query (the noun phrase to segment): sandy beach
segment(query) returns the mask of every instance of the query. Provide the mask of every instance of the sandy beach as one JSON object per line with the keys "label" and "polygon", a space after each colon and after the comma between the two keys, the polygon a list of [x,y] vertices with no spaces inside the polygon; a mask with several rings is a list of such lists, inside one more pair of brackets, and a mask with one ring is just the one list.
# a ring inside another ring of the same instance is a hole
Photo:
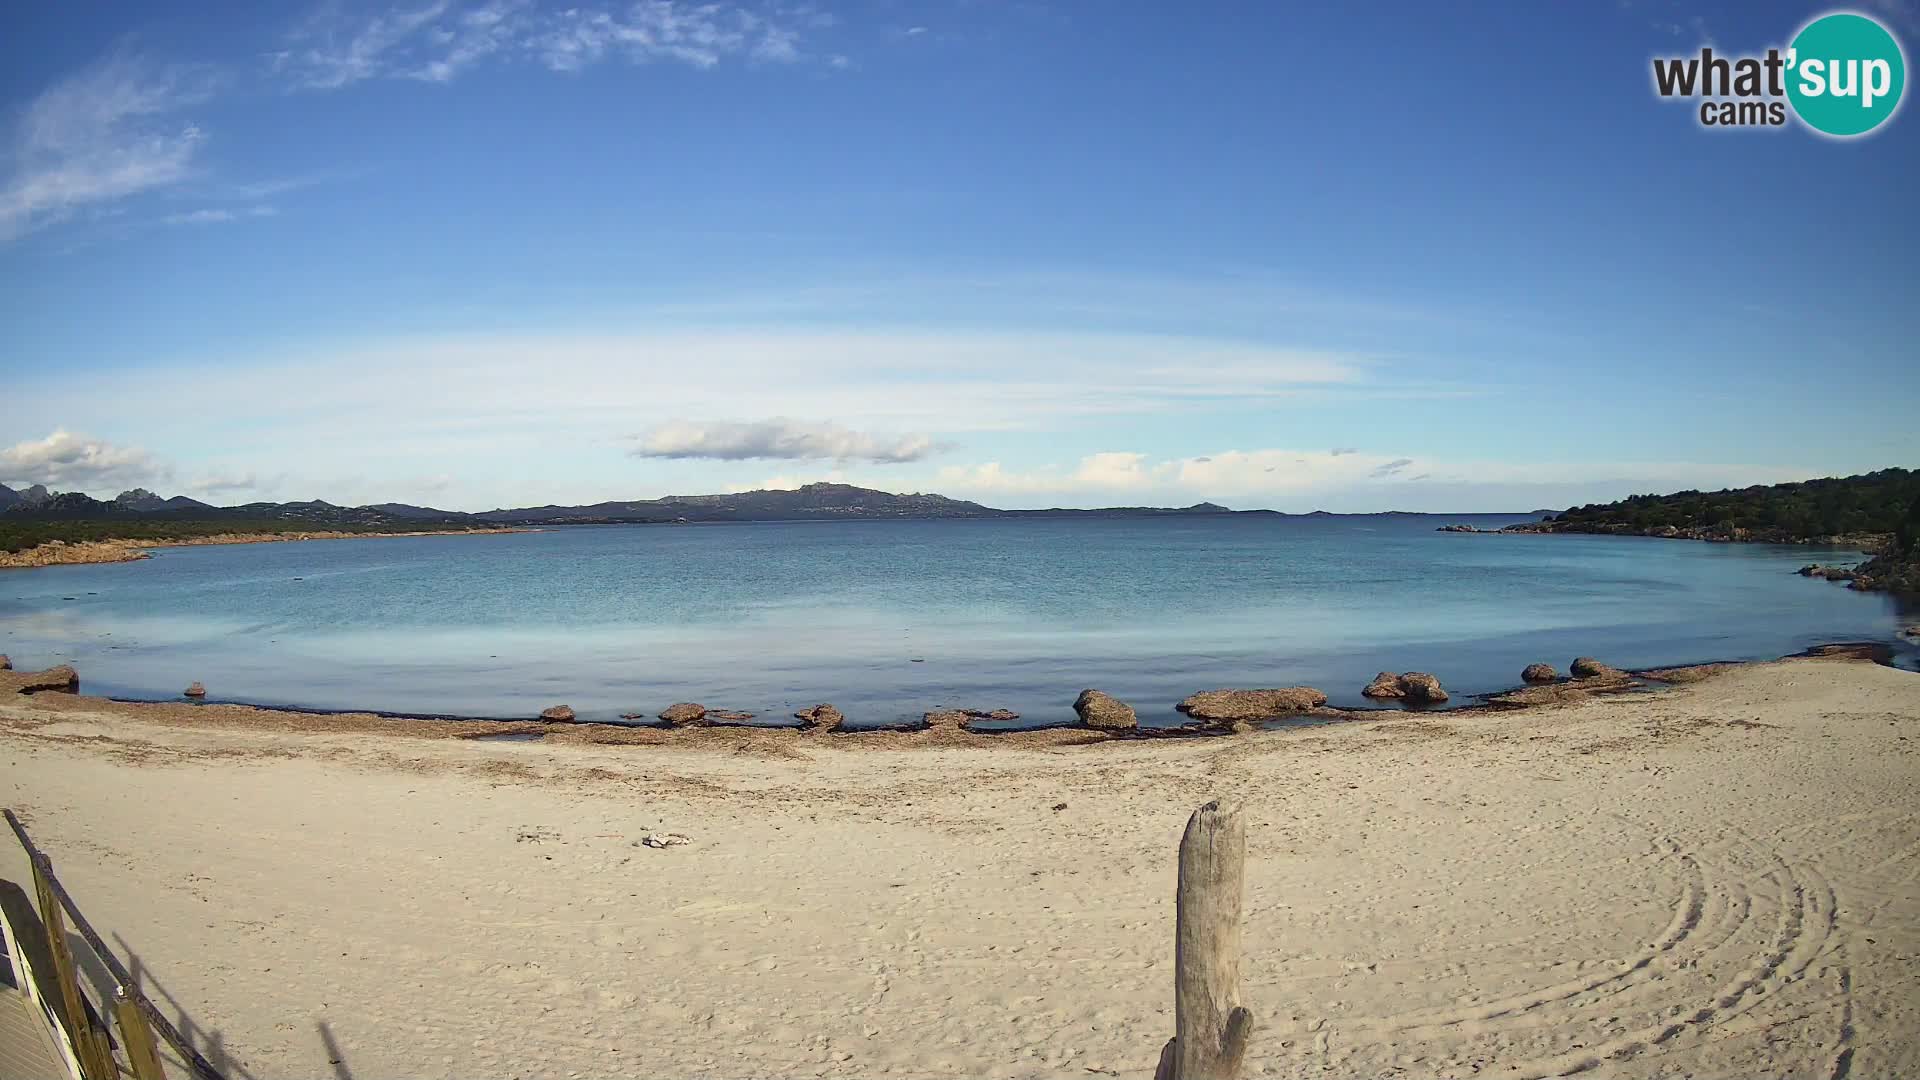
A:
{"label": "sandy beach", "polygon": [[[135,956],[154,995],[233,1077],[475,1077],[833,1075],[1148,1076],[1171,1028],[1174,853],[1185,817],[1206,798],[1239,799],[1249,816],[1245,996],[1257,1019],[1248,1075],[1315,1076],[1890,1077],[1920,1072],[1920,676],[1850,659],[1824,658],[1735,667],[1686,686],[1508,711],[1404,717],[1216,739],[952,744],[769,731],[649,745],[471,742],[463,726],[152,705],[44,694],[0,702],[0,800],[19,811],[95,924]],[[664,830],[692,842],[653,850],[641,838]],[[0,873],[22,881],[23,861],[9,848]]]}

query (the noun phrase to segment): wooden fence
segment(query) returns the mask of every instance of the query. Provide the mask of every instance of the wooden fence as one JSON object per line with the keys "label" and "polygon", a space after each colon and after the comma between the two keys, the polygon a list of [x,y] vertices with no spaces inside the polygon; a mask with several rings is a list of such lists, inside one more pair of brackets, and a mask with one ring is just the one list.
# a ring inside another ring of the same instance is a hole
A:
{"label": "wooden fence", "polygon": [[[117,1080],[123,1072],[139,1080],[166,1080],[156,1037],[165,1041],[194,1080],[226,1080],[180,1033],[173,1023],[144,995],[123,963],[102,940],[55,875],[51,860],[36,847],[13,810],[3,814],[31,864],[36,912],[10,904],[0,905],[0,919],[19,988],[42,1012],[74,1080]],[[110,996],[97,1005],[89,999],[74,957],[69,925],[114,981]]]}

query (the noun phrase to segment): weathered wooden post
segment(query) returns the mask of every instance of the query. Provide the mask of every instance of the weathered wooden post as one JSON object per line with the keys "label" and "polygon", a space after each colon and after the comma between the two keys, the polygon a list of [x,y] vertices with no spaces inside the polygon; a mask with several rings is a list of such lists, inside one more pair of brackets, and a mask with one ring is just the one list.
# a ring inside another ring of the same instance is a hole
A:
{"label": "weathered wooden post", "polygon": [[137,1080],[167,1080],[158,1055],[154,1037],[143,1012],[127,987],[123,985],[115,988],[113,1006],[122,1044],[132,1073]]}
{"label": "weathered wooden post", "polygon": [[31,853],[30,857],[37,900],[53,963],[53,975],[58,984],[68,1025],[67,1034],[86,1080],[117,1080],[117,1070],[106,1034],[96,1028],[88,1011],[67,935],[63,910],[53,883],[51,863],[44,854]]}
{"label": "weathered wooden post", "polygon": [[1177,901],[1175,1013],[1176,1035],[1163,1048],[1155,1080],[1237,1080],[1246,1052],[1252,1024],[1251,1012],[1240,1005],[1239,988],[1244,886],[1245,829],[1240,809],[1215,800],[1198,807],[1189,820],[1180,846]]}

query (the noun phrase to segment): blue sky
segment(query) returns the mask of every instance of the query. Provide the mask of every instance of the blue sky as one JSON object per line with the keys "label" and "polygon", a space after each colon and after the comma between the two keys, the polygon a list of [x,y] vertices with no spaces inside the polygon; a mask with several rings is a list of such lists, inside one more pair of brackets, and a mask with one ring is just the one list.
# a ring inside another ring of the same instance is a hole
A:
{"label": "blue sky", "polygon": [[[1872,137],[1840,143],[1800,129],[1705,131],[1688,104],[1654,98],[1650,57],[1778,46],[1824,5],[1639,0],[1584,4],[686,3],[119,4],[78,2],[0,11],[0,481],[111,493],[134,484],[226,502],[273,498],[417,502],[462,509],[740,489],[828,478],[1016,506],[1218,502],[1293,510],[1525,510],[1620,496],[1920,465],[1920,325],[1915,115],[1907,108]],[[1910,44],[1920,32],[1913,0],[1863,7]]]}

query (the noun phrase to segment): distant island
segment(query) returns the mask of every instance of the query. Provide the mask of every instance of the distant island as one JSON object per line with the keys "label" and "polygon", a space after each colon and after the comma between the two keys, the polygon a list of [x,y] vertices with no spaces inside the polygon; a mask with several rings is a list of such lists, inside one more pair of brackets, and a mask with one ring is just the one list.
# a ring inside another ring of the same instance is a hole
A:
{"label": "distant island", "polygon": [[1126,518],[1195,515],[1278,514],[1269,510],[1236,511],[1209,501],[1182,507],[1114,507],[1094,509],[1003,510],[935,494],[900,494],[836,483],[816,483],[789,490],[760,490],[718,495],[691,495],[567,506],[547,505],[467,513],[401,503],[345,507],[321,501],[257,502],[221,507],[183,496],[167,498],[137,487],[105,502],[77,492],[57,493],[39,484],[18,491],[0,484],[0,565],[44,565],[57,562],[106,561],[136,557],[138,545],[201,544],[342,536],[497,531],[565,525],[668,524],[765,521],[1012,518],[1041,516]]}
{"label": "distant island", "polygon": [[[1691,490],[1665,495],[1639,495],[1612,503],[1581,506],[1532,522],[1506,526],[1496,532],[1629,535],[1722,542],[1759,542],[1853,547],[1871,553],[1875,557],[1851,569],[1810,566],[1803,573],[1849,583],[1855,589],[1920,593],[1920,471],[1891,468],[1854,476],[1705,492]],[[1448,525],[1441,532],[1480,532],[1470,526]]]}

